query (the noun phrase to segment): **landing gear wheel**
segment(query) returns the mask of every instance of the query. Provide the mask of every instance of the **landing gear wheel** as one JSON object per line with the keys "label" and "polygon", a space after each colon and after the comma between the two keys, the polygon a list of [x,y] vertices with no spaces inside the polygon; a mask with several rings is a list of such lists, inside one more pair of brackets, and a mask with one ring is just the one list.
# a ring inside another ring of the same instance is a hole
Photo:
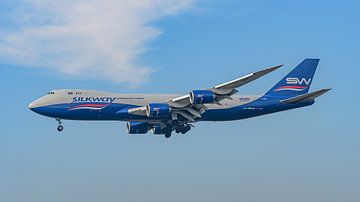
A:
{"label": "landing gear wheel", "polygon": [[60,124],[57,128],[57,129],[59,132],[63,131],[63,126],[61,125]]}
{"label": "landing gear wheel", "polygon": [[171,136],[172,131],[170,130],[171,131],[166,131],[165,134],[165,138],[170,138]]}
{"label": "landing gear wheel", "polygon": [[62,123],[60,118],[59,118],[54,119],[58,122],[58,126],[57,129],[60,133],[63,129]]}
{"label": "landing gear wheel", "polygon": [[186,127],[180,132],[183,134],[184,134],[191,130],[191,126],[190,125],[186,125]]}

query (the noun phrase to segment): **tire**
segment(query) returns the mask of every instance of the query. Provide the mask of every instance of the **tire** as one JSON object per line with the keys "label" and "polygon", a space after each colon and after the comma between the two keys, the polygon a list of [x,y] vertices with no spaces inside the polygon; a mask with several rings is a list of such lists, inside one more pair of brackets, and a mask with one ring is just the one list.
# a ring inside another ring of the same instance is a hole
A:
{"label": "tire", "polygon": [[167,132],[166,134],[165,132],[165,138],[170,138],[171,136],[171,132]]}
{"label": "tire", "polygon": [[59,132],[63,131],[63,125],[62,127],[61,125],[57,127],[57,129]]}
{"label": "tire", "polygon": [[186,134],[187,132],[191,130],[191,126],[187,125],[181,132],[182,134]]}

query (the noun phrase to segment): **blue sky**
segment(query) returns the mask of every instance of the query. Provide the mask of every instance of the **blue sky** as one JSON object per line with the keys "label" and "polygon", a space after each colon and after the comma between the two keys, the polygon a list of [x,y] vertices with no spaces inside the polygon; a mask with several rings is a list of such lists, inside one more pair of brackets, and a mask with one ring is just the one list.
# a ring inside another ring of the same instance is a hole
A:
{"label": "blue sky", "polygon": [[[39,202],[55,201],[229,201],[327,201],[360,201],[360,143],[358,118],[360,93],[357,89],[357,78],[360,73],[358,62],[360,48],[360,4],[356,1],[281,1],[249,0],[201,1],[157,0],[150,4],[145,1],[131,1],[139,4],[122,2],[129,7],[121,8],[124,14],[104,15],[86,4],[69,4],[80,9],[79,15],[67,13],[58,3],[40,4],[35,0],[25,2],[4,0],[0,2],[0,83],[2,91],[0,125],[0,201],[14,202],[20,201]],[[27,107],[28,103],[52,89],[65,88],[95,89],[124,93],[185,93],[192,89],[208,87],[238,77],[267,66],[285,64],[281,69],[238,90],[244,94],[260,94],[268,89],[303,59],[308,57],[321,59],[311,90],[329,87],[334,89],[319,99],[314,106],[241,121],[220,123],[199,123],[189,134],[168,139],[151,135],[139,136],[126,135],[124,123],[112,122],[64,122],[65,129],[60,136],[56,130],[56,121],[32,113]],[[74,33],[74,27],[79,20],[90,19],[84,25],[89,31],[85,35],[81,29]],[[103,21],[114,17],[132,21]],[[108,26],[115,28],[106,36]],[[118,1],[107,0],[109,6]],[[93,19],[88,14],[93,14],[99,18]],[[113,40],[117,45],[108,45]],[[120,52],[126,56],[114,54]]]}

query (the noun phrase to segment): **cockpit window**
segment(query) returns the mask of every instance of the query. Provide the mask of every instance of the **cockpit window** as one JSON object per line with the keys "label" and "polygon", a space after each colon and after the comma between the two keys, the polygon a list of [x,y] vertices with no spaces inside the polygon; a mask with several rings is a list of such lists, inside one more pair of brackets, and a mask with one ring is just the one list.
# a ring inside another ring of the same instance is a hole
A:
{"label": "cockpit window", "polygon": [[51,91],[46,94],[55,94],[55,92]]}

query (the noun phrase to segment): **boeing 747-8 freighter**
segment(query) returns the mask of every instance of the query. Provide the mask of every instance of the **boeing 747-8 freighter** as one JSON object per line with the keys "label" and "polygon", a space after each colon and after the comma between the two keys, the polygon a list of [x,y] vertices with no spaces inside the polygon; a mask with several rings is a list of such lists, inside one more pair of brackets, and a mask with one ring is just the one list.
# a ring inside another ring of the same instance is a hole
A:
{"label": "boeing 747-8 freighter", "polygon": [[29,105],[30,110],[42,115],[54,118],[58,121],[58,132],[63,130],[61,119],[76,120],[86,120],[127,121],[127,130],[129,134],[144,134],[151,130],[153,134],[163,135],[168,139],[173,132],[185,134],[192,128],[194,123],[202,121],[229,121],[242,119],[313,105],[315,98],[329,91],[331,89],[325,89],[319,90],[309,93],[310,86],[319,61],[319,59],[306,59],[267,92],[262,95],[256,96],[237,95],[238,88],[271,72],[282,66],[280,65],[265,69],[207,89],[197,90],[193,90],[189,93],[184,95],[170,94],[121,94],[95,91],[91,90],[57,90],[51,91],[46,95],[36,100]]}

